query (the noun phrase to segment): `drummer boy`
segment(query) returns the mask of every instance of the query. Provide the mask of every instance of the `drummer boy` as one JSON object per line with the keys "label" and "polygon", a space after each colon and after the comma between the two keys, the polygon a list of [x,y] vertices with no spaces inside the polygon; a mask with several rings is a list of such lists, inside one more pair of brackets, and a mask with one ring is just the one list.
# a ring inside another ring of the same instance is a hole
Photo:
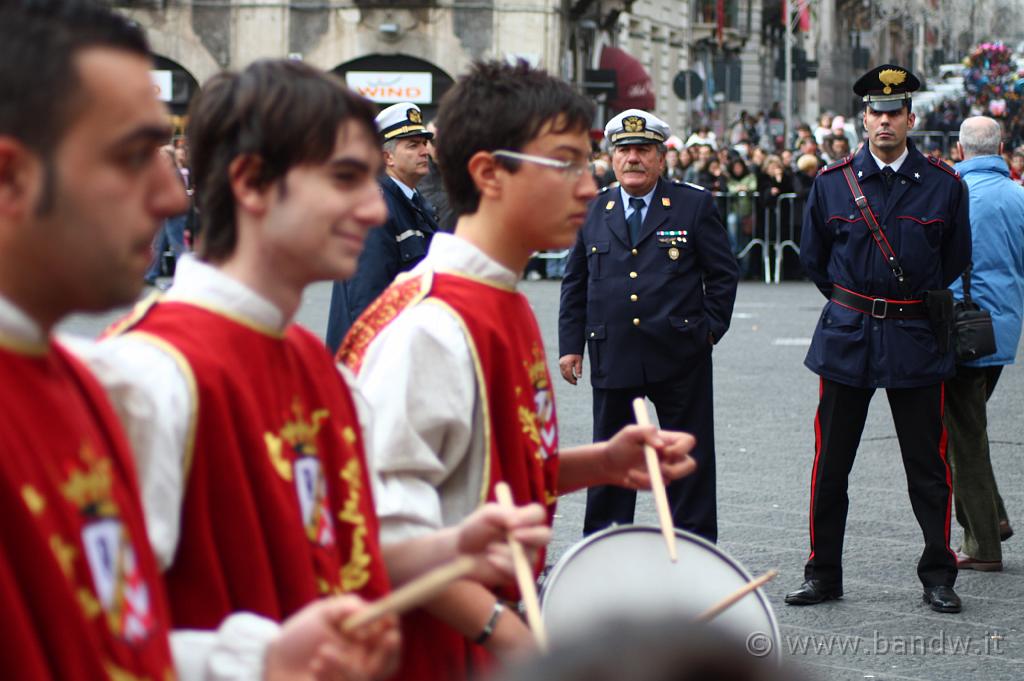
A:
{"label": "drummer boy", "polygon": [[[439,163],[458,222],[453,235],[437,234],[423,263],[389,287],[358,319],[340,348],[338,358],[354,370],[374,413],[368,457],[380,481],[377,505],[383,545],[457,523],[483,502],[494,498],[494,484],[503,480],[511,485],[516,503],[541,502],[553,513],[556,496],[593,485],[614,484],[636,489],[650,486],[642,461],[645,442],[656,448],[666,480],[681,478],[696,469],[689,453],[696,441],[688,434],[628,425],[609,441],[559,450],[553,390],[540,331],[527,299],[515,287],[534,251],[571,247],[597,189],[588,166],[593,105],[564,82],[526,64],[476,63],[443,101],[437,121]],[[426,607],[403,620],[403,667],[397,678],[464,679],[489,667],[494,657],[505,658],[533,650],[533,640],[524,623],[503,605],[501,596],[473,582],[456,583]]]}

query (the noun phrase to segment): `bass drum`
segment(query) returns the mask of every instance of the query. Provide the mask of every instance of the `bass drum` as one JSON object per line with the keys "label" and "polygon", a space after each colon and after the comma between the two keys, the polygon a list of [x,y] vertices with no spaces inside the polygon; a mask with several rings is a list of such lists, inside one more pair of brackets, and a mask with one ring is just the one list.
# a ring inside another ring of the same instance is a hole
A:
{"label": "bass drum", "polygon": [[[578,637],[588,629],[611,620],[629,620],[670,617],[695,618],[752,580],[751,575],[735,560],[719,548],[700,537],[681,530],[675,530],[678,562],[671,562],[660,528],[631,525],[613,527],[590,536],[570,548],[554,566],[544,583],[541,599],[541,610],[551,642],[555,644]],[[713,620],[715,626],[737,637],[753,656],[781,661],[779,632],[775,614],[759,588],[744,597]]]}

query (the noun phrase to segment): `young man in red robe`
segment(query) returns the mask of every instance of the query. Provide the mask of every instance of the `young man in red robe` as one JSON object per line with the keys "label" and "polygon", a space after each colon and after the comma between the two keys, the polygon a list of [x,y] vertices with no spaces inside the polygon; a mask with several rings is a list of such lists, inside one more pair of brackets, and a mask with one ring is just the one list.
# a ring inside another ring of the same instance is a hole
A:
{"label": "young man in red robe", "polygon": [[393,622],[349,638],[341,636],[337,626],[362,603],[352,596],[319,602],[257,640],[238,631],[270,624],[252,616],[234,616],[216,632],[171,632],[170,607],[146,533],[132,460],[120,425],[96,379],[51,335],[55,324],[72,311],[98,311],[133,301],[139,292],[153,237],[164,218],[181,212],[187,203],[180,181],[157,152],[170,136],[166,110],[155,97],[150,76],[151,58],[141,29],[105,8],[79,0],[5,2],[0,8],[0,396],[0,600],[4,608],[4,634],[0,639],[0,670],[19,681],[121,679],[211,679],[235,646],[256,645],[260,671],[247,679],[362,678],[380,668],[398,647]]}
{"label": "young man in red robe", "polygon": [[364,461],[364,439],[354,396],[320,340],[292,322],[307,284],[351,276],[368,230],[386,217],[375,179],[382,163],[371,104],[345,89],[335,78],[294,60],[257,61],[240,73],[223,73],[207,83],[192,104],[188,135],[203,227],[196,254],[179,261],[174,284],[165,295],[144,301],[89,352],[90,361],[124,422],[137,459],[148,530],[169,591],[174,626],[207,628],[239,609],[281,621],[311,601],[331,594],[354,593],[375,600],[390,588],[465,551],[479,555],[476,578],[490,580],[508,576],[508,563],[499,556],[492,563],[482,552],[512,525],[531,546],[545,543],[549,534],[540,506],[508,512],[491,505],[458,526],[381,550],[370,477]]}
{"label": "young man in red robe", "polygon": [[[4,444],[0,465],[0,596],[5,608],[5,634],[0,641],[0,667],[20,680],[125,678],[158,680],[181,679],[366,679],[390,667],[399,643],[393,619],[344,635],[338,629],[343,620],[363,606],[358,596],[340,596],[311,603],[281,625],[252,614],[232,614],[215,631],[171,631],[171,610],[147,536],[134,467],[121,426],[95,378],[50,334],[58,321],[72,311],[98,311],[130,302],[138,295],[152,240],[163,218],[180,213],[187,202],[179,179],[157,150],[170,136],[166,110],[156,99],[150,78],[151,56],[139,27],[88,0],[15,0],[0,5],[0,253],[0,436]],[[466,546],[483,547],[524,515],[489,511],[475,536],[462,537]]]}
{"label": "young man in red robe", "polygon": [[[445,96],[438,118],[439,162],[452,205],[460,216],[454,235],[437,234],[426,259],[387,290],[359,317],[337,356],[358,373],[359,385],[373,408],[370,459],[382,484],[377,506],[385,545],[458,523],[477,506],[494,497],[495,482],[508,481],[517,503],[544,503],[552,517],[557,496],[592,484],[618,484],[636,488],[650,484],[643,470],[643,443],[650,443],[659,451],[666,480],[680,478],[695,468],[688,455],[693,437],[631,425],[609,442],[559,450],[553,392],[540,333],[528,302],[515,286],[534,251],[570,247],[597,189],[588,167],[593,106],[567,84],[527,65],[478,64]],[[396,678],[462,680],[491,665],[493,656],[508,657],[533,649],[533,640],[524,623],[501,603],[519,596],[466,581],[455,585],[412,616],[403,618],[403,666]]]}

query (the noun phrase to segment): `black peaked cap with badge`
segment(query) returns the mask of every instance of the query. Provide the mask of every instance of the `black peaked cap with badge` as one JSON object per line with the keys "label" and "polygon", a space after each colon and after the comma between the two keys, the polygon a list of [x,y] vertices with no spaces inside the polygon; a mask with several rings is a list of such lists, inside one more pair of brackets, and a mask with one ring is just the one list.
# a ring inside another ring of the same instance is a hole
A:
{"label": "black peaked cap with badge", "polygon": [[421,136],[431,140],[434,136],[423,124],[422,112],[416,104],[409,102],[401,102],[388,107],[380,112],[375,119],[380,134],[384,142],[405,137]]}
{"label": "black peaked cap with badge", "polygon": [[877,112],[891,112],[900,110],[904,106],[910,108],[911,94],[920,88],[920,81],[914,74],[901,66],[890,64],[883,64],[867,72],[856,81],[853,87],[854,93],[861,97],[866,106]]}

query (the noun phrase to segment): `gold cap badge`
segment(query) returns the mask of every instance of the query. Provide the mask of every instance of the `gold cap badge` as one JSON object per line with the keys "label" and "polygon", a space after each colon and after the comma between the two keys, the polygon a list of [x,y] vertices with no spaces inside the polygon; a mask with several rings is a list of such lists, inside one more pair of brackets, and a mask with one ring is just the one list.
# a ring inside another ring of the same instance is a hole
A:
{"label": "gold cap badge", "polygon": [[623,119],[623,127],[624,131],[633,133],[642,131],[645,129],[646,123],[642,117],[638,116],[630,116]]}
{"label": "gold cap badge", "polygon": [[879,72],[879,80],[884,85],[883,94],[888,95],[892,93],[892,86],[902,84],[906,79],[906,72],[893,69],[887,69]]}

